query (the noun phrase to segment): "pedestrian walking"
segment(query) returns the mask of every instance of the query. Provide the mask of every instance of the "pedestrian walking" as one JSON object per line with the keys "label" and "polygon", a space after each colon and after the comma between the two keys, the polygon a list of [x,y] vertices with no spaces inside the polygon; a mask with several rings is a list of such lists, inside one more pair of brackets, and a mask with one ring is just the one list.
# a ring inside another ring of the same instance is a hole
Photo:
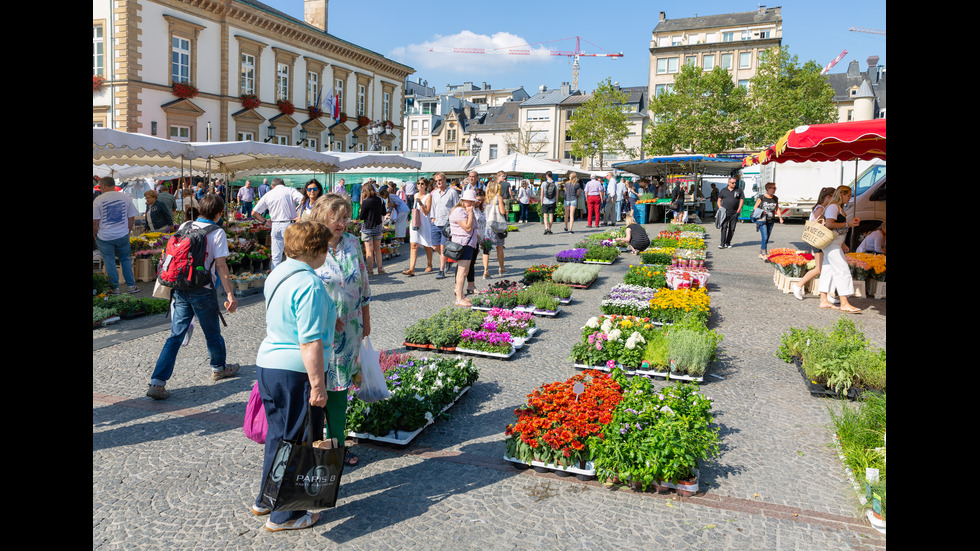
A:
{"label": "pedestrian walking", "polygon": [[778,208],[778,198],[774,194],[776,187],[775,183],[769,182],[764,187],[765,191],[763,195],[757,198],[754,209],[762,209],[763,213],[756,221],[757,229],[761,234],[760,259],[766,260],[768,258],[767,247],[775,220],[778,217],[780,224],[784,223],[781,213]]}
{"label": "pedestrian walking", "polygon": [[323,187],[316,179],[312,179],[304,186],[304,196],[297,208],[298,212],[298,217],[294,220],[297,222],[308,219],[312,210],[313,205],[323,194]]}
{"label": "pedestrian walking", "polygon": [[238,191],[237,198],[240,204],[240,213],[247,218],[251,218],[253,202],[256,198],[256,189],[251,186],[251,180],[246,180],[245,185]]}
{"label": "pedestrian walking", "polygon": [[601,183],[595,176],[585,186],[585,191],[587,207],[587,227],[593,227],[593,218],[594,224],[597,228],[600,223],[600,207],[605,197],[605,191]]}
{"label": "pedestrian walking", "polygon": [[552,178],[551,172],[546,172],[546,180],[542,184],[540,188],[540,195],[539,199],[541,207],[542,219],[545,227],[544,234],[552,234],[552,227],[554,219],[557,202],[558,190],[558,185]]}
{"label": "pedestrian walking", "polygon": [[418,250],[421,246],[426,253],[427,267],[423,273],[429,273],[433,270],[432,261],[433,250],[431,241],[432,233],[432,223],[430,217],[431,199],[429,195],[429,183],[424,179],[419,179],[412,214],[410,233],[410,251],[409,268],[401,273],[410,276],[415,276],[415,267],[418,255]]}
{"label": "pedestrian walking", "polygon": [[444,279],[447,263],[446,257],[442,255],[444,238],[443,231],[448,223],[449,212],[459,200],[459,194],[447,184],[445,174],[440,172],[434,175],[435,188],[430,192],[430,219],[432,223],[432,229],[431,240],[433,247],[440,255],[440,269],[436,279]]}
{"label": "pedestrian walking", "polygon": [[359,216],[362,221],[361,236],[366,252],[367,275],[374,275],[374,266],[377,266],[377,274],[382,275],[386,274],[383,268],[383,262],[380,244],[383,236],[383,220],[386,210],[384,201],[372,185],[362,186],[361,199],[362,206]]}
{"label": "pedestrian walking", "polygon": [[476,233],[477,225],[474,211],[477,200],[476,192],[471,189],[464,192],[460,201],[451,211],[449,217],[451,232],[451,240],[455,243],[463,246],[462,252],[456,260],[457,266],[455,281],[456,306],[468,308],[473,304],[464,296],[464,286],[473,263],[476,259],[476,253],[479,240]]}
{"label": "pedestrian walking", "polygon": [[719,249],[732,247],[731,243],[742,207],[744,202],[744,194],[743,190],[737,188],[737,179],[733,176],[729,178],[727,187],[720,190],[718,196],[718,201],[717,205],[720,211],[724,208],[724,212],[718,212],[722,218],[720,222],[716,220],[716,224],[721,230]]}
{"label": "pedestrian walking", "polygon": [[565,184],[564,213],[565,231],[569,233],[574,233],[573,228],[577,207],[579,201],[584,192],[578,178],[577,173],[571,172],[568,180]]}
{"label": "pedestrian walking", "polygon": [[210,276],[202,286],[190,289],[173,288],[172,293],[172,308],[171,331],[158,357],[146,395],[157,400],[169,398],[169,391],[164,387],[173,373],[177,355],[192,320],[196,317],[197,324],[204,333],[210,362],[212,382],[236,375],[240,367],[238,363],[226,363],[226,348],[219,324],[220,314],[215,284],[220,280],[227,297],[224,306],[229,313],[235,312],[238,304],[230,278],[226,260],[229,253],[226,235],[217,223],[224,214],[224,201],[216,194],[207,194],[201,199],[199,216],[196,220],[185,222],[179,230],[196,230],[205,241],[203,265]]}
{"label": "pedestrian walking", "polygon": [[[505,201],[500,195],[500,186],[498,182],[493,182],[488,185],[485,197],[485,207],[486,223],[485,238],[490,241],[492,245],[496,250],[496,254],[498,262],[498,275],[502,277],[505,273],[504,247],[506,234],[497,233],[493,228],[494,221],[500,223],[506,221],[506,212]],[[489,261],[489,254],[484,257]]]}
{"label": "pedestrian walking", "polygon": [[[811,280],[820,275],[823,259],[823,250],[815,249],[813,253],[815,260],[815,269],[807,271],[801,280],[797,283],[791,284],[791,291],[798,300],[803,300],[803,290],[806,284]],[[818,195],[817,203],[811,212],[809,219],[810,221],[822,224],[824,219],[824,212],[829,203],[836,188],[831,187],[826,187],[821,189]],[[828,300],[831,295],[832,291],[828,295]]]}
{"label": "pedestrian walking", "polygon": [[[852,192],[848,186],[838,186],[824,212],[824,225],[838,234],[829,245],[823,249],[824,256],[821,268],[821,274],[819,291],[821,298],[819,308],[838,309],[843,312],[859,314],[862,310],[851,305],[847,297],[854,294],[853,280],[846,259],[847,246],[844,241],[848,228],[858,226],[861,221],[857,218],[852,218],[848,221],[844,206],[850,201]],[[828,294],[835,288],[840,301],[839,307],[831,303],[828,299]]]}
{"label": "pedestrian walking", "polygon": [[[253,218],[266,224],[271,230],[271,265],[273,269],[282,261],[283,247],[283,237],[285,229],[297,218],[297,206],[304,198],[304,194],[298,190],[285,185],[283,179],[275,176],[272,180],[272,188],[269,192],[262,196],[253,208]],[[269,214],[269,221],[265,220],[262,216],[267,210]]]}
{"label": "pedestrian walking", "polygon": [[[357,237],[345,231],[351,220],[353,208],[349,197],[337,194],[328,194],[318,201],[312,214],[312,220],[325,223],[331,232],[328,254],[322,266],[316,271],[334,304],[337,314],[333,344],[333,353],[328,362],[327,381],[329,436],[342,442],[346,434],[346,403],[348,391],[353,384],[360,384],[361,344],[363,339],[371,335],[370,305],[372,300],[371,289],[368,276],[368,265]],[[345,462],[351,466],[358,464],[358,457],[348,451],[345,455]]]}
{"label": "pedestrian walking", "polygon": [[[251,508],[254,515],[270,515],[264,527],[271,532],[309,528],[319,521],[319,513],[303,510],[273,510],[262,505],[263,486],[276,465],[280,440],[310,442],[323,439],[323,428],[326,420],[331,436],[336,432],[335,425],[342,424],[347,404],[346,392],[327,393],[332,384],[328,367],[337,319],[336,307],[314,270],[321,267],[329,253],[330,230],[322,223],[305,221],[289,226],[284,233],[284,249],[288,258],[270,272],[265,289],[266,309],[266,335],[259,347],[255,363],[259,393],[262,399],[267,425],[259,493]],[[343,442],[345,436],[341,430],[338,442]],[[339,418],[330,414],[340,409]],[[312,434],[306,435],[307,425],[311,428]],[[309,412],[312,418],[306,423]]]}

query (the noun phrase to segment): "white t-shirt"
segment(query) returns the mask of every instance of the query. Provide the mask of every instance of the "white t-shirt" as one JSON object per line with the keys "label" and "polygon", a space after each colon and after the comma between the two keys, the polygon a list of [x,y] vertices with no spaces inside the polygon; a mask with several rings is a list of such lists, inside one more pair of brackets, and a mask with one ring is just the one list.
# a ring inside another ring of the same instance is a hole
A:
{"label": "white t-shirt", "polygon": [[857,248],[856,252],[860,253],[871,252],[881,252],[884,239],[883,233],[879,230],[875,230],[866,237]]}
{"label": "white t-shirt", "polygon": [[272,190],[262,196],[253,208],[253,212],[261,214],[268,211],[272,222],[283,222],[295,219],[297,215],[297,206],[303,199],[303,194],[296,189],[290,187],[284,184],[274,186]]}
{"label": "white t-shirt", "polygon": [[[217,281],[218,277],[216,269],[213,261],[218,258],[223,258],[229,256],[229,251],[226,234],[223,229],[219,228],[212,231],[207,237],[205,263],[203,263],[211,269],[212,281]],[[195,229],[207,227],[209,223],[194,220],[191,226]],[[212,288],[208,284],[205,288]],[[229,291],[225,288],[225,292]]]}
{"label": "white t-shirt", "polygon": [[138,213],[134,203],[125,193],[117,191],[109,191],[101,194],[93,202],[93,220],[99,220],[99,228],[97,234],[98,239],[105,241],[115,240],[129,235],[129,218],[134,218]]}

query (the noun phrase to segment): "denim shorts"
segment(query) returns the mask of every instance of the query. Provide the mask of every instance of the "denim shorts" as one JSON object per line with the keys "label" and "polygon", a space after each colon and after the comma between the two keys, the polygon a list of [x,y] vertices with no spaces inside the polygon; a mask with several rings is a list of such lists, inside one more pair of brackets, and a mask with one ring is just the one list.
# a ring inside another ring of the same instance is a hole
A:
{"label": "denim shorts", "polygon": [[380,225],[373,228],[366,228],[362,227],[361,231],[361,235],[362,241],[379,241],[382,239],[383,231],[383,226]]}
{"label": "denim shorts", "polygon": [[433,223],[430,225],[431,231],[430,242],[432,247],[441,246],[446,240],[443,234],[443,230],[446,226],[438,226]]}

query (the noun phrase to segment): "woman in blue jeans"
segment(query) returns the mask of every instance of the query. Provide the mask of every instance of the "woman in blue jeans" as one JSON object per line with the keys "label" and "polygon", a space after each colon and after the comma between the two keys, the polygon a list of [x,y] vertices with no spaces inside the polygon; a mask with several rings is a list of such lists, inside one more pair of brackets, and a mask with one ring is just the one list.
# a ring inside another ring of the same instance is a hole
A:
{"label": "woman in blue jeans", "polygon": [[784,223],[781,214],[778,208],[778,199],[774,194],[776,187],[772,181],[765,185],[765,193],[757,199],[753,209],[762,208],[765,213],[764,217],[756,221],[757,228],[761,234],[761,245],[759,257],[764,260],[768,257],[767,250],[767,246],[776,217],[778,217],[781,224]]}
{"label": "woman in blue jeans", "polygon": [[[260,345],[256,359],[258,389],[263,401],[268,426],[260,486],[264,485],[269,476],[282,473],[273,470],[280,440],[310,442],[323,439],[325,416],[330,419],[332,410],[346,411],[346,393],[328,395],[326,369],[331,352],[336,321],[336,308],[315,270],[323,265],[329,252],[330,228],[318,222],[304,221],[289,226],[284,233],[284,252],[287,258],[270,273],[265,285],[267,335]],[[319,520],[320,514],[309,511],[273,510],[263,498],[263,487],[251,508],[255,515],[270,515],[264,527],[269,531],[293,530],[312,527]],[[314,413],[311,423],[313,434],[306,434],[306,417],[311,405]]]}

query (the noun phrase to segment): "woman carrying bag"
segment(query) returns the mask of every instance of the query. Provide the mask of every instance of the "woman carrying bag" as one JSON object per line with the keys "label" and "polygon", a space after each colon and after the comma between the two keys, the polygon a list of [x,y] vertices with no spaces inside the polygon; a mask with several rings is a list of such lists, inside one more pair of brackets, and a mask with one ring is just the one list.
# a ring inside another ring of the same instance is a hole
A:
{"label": "woman carrying bag", "polygon": [[[498,275],[502,277],[505,273],[504,264],[504,246],[506,234],[498,233],[501,226],[506,228],[506,209],[504,200],[500,195],[500,185],[496,182],[492,182],[487,185],[485,206],[486,217],[486,232],[484,237],[495,247],[499,266]],[[489,259],[489,254],[484,254],[484,265],[488,267]]]}
{"label": "woman carrying bag", "polygon": [[470,270],[470,265],[475,261],[478,242],[476,231],[477,226],[476,215],[474,211],[477,198],[474,190],[468,188],[462,195],[460,202],[450,211],[449,220],[452,242],[463,246],[462,250],[456,260],[457,264],[455,287],[456,300],[454,305],[468,308],[473,305],[464,295],[464,285]]}
{"label": "woman carrying bag", "polygon": [[[824,255],[822,250],[814,248],[813,253],[815,260],[815,269],[807,271],[801,280],[797,283],[791,284],[791,291],[798,300],[803,300],[803,291],[807,283],[812,279],[820,275]],[[809,221],[822,224],[824,219],[824,212],[829,203],[836,188],[830,187],[824,187],[819,193],[816,205],[811,212]],[[832,295],[828,292],[828,301]]]}
{"label": "woman carrying bag", "polygon": [[[843,244],[848,227],[856,227],[861,222],[857,217],[848,221],[843,207],[851,200],[851,189],[846,186],[839,186],[834,193],[824,213],[824,225],[829,229],[834,231],[837,235],[828,246],[823,249],[824,255],[821,267],[820,292],[820,308],[838,309],[847,313],[860,313],[862,310],[851,305],[847,298],[854,294],[853,282],[845,255],[847,245]],[[827,294],[836,288],[840,301],[839,307],[829,302]]]}
{"label": "woman carrying bag", "polygon": [[758,197],[754,206],[754,213],[761,211],[755,220],[757,226],[757,230],[761,233],[761,245],[759,258],[765,260],[768,258],[767,247],[774,223],[777,216],[781,225],[784,221],[778,208],[778,198],[774,194],[776,187],[775,183],[770,182],[765,185],[765,190],[764,194]]}
{"label": "woman carrying bag", "polygon": [[[372,297],[366,260],[357,237],[345,231],[354,210],[350,197],[345,194],[329,193],[317,202],[311,215],[313,220],[325,224],[330,230],[332,235],[325,261],[316,272],[336,307],[337,315],[333,344],[333,354],[328,363],[328,395],[335,393],[345,401],[349,388],[361,382],[361,340],[371,335],[370,305]],[[343,440],[346,423],[346,407],[330,413],[331,436]],[[345,459],[346,465],[355,466],[359,458],[348,451]]]}
{"label": "woman carrying bag", "polygon": [[[288,227],[284,234],[284,252],[287,258],[273,269],[266,282],[267,303],[266,314],[267,335],[259,347],[256,360],[258,385],[268,424],[260,485],[264,486],[274,466],[280,441],[303,441],[309,424],[314,436],[322,435],[325,419],[323,406],[336,408],[337,404],[328,404],[325,371],[333,340],[336,315],[334,304],[314,271],[324,263],[332,233],[325,225],[313,222],[299,222]],[[320,514],[309,511],[274,511],[262,504],[263,492],[261,488],[252,510],[255,515],[270,515],[265,527],[269,531],[291,530],[308,528],[317,523]],[[346,399],[335,399],[341,408],[346,409]],[[307,418],[310,405],[315,414]]]}

